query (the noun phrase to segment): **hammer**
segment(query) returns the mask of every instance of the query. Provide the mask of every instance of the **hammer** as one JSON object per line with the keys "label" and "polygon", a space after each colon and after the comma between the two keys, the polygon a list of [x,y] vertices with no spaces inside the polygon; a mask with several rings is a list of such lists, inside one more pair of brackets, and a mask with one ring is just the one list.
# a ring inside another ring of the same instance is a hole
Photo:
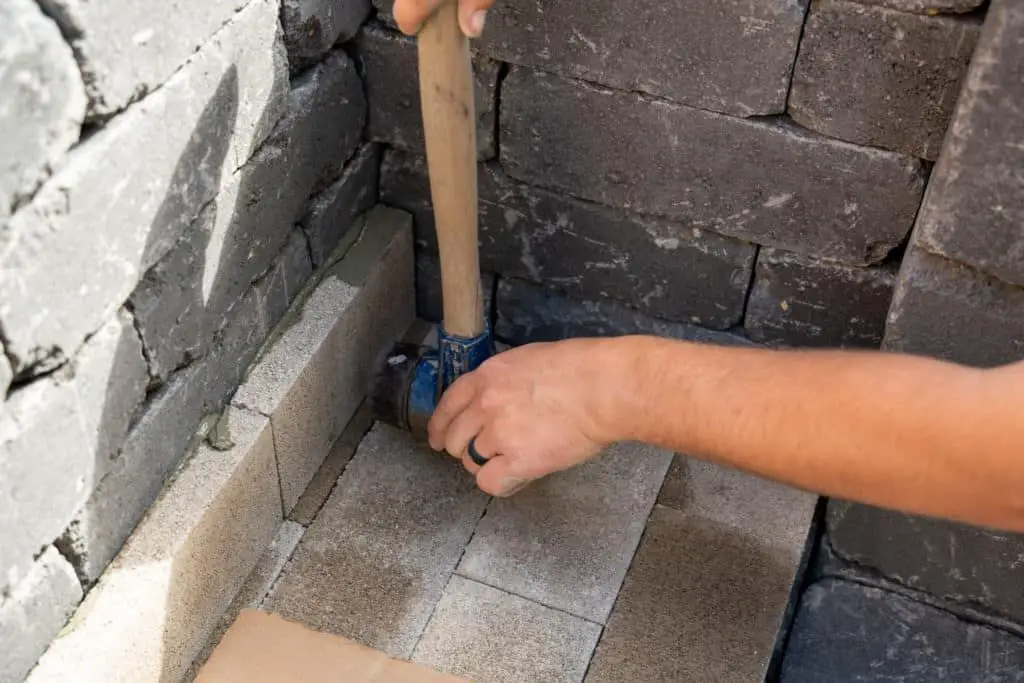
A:
{"label": "hammer", "polygon": [[473,75],[468,40],[459,27],[457,0],[445,0],[424,24],[417,36],[420,93],[429,179],[436,226],[441,272],[443,319],[438,331],[438,349],[403,343],[398,344],[384,356],[377,371],[377,381],[371,392],[371,404],[377,420],[404,429],[421,438],[443,392],[462,374],[473,371],[494,353],[493,337],[484,317],[478,246],[478,209],[476,120]]}

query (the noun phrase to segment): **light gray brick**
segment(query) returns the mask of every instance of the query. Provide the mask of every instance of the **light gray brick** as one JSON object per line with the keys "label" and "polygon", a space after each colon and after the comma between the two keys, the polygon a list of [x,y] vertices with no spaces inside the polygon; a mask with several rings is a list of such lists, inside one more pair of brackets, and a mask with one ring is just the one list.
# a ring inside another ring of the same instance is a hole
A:
{"label": "light gray brick", "polygon": [[281,0],[281,21],[291,69],[297,71],[312,65],[325,55],[336,44],[346,42],[355,36],[360,26],[370,13],[372,6],[370,0]]}
{"label": "light gray brick", "polygon": [[[56,24],[44,15],[33,0],[6,0],[0,7],[0,25],[4,26],[4,48],[0,60],[0,92],[5,93],[0,103],[0,212],[0,226],[10,214],[12,207],[34,191],[78,139],[86,107],[85,89],[70,47],[65,43]],[[6,239],[0,229],[0,252]]]}
{"label": "light gray brick", "polygon": [[514,178],[615,207],[677,219],[687,225],[757,243],[858,265],[879,262],[909,233],[925,186],[921,161],[900,154],[856,146],[809,133],[779,121],[742,120],[513,67],[502,88],[501,127],[501,156],[503,168]]}

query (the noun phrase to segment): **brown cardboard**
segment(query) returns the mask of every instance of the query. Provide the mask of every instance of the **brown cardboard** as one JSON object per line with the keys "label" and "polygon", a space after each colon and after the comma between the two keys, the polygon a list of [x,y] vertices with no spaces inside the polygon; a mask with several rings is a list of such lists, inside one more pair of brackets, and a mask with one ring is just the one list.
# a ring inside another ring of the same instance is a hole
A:
{"label": "brown cardboard", "polygon": [[439,673],[427,667],[391,658],[381,652],[341,637],[313,630],[272,613],[247,608],[239,614],[195,679],[196,683],[463,683],[466,679]]}

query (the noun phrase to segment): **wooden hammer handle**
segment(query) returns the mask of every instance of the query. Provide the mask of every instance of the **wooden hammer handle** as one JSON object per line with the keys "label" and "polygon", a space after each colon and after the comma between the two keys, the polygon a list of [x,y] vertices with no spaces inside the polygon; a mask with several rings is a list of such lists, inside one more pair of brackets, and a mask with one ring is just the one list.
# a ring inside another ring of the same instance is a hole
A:
{"label": "wooden hammer handle", "polygon": [[445,331],[450,335],[469,338],[478,336],[485,330],[479,267],[478,234],[477,141],[473,75],[468,42],[458,23],[458,9],[456,0],[445,0],[418,32],[419,80],[427,159],[440,258]]}

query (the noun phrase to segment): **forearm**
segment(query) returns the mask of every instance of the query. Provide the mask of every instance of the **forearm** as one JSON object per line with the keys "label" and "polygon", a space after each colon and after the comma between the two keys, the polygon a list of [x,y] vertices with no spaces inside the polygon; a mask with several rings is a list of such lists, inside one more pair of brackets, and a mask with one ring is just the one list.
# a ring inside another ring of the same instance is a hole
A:
{"label": "forearm", "polygon": [[874,352],[792,351],[716,347],[633,336],[613,341],[624,374],[615,381],[633,389],[615,391],[609,419],[614,420],[620,438],[640,440],[718,462],[822,494],[983,525],[1024,531],[1024,444],[1022,372],[978,370],[923,358]]}

